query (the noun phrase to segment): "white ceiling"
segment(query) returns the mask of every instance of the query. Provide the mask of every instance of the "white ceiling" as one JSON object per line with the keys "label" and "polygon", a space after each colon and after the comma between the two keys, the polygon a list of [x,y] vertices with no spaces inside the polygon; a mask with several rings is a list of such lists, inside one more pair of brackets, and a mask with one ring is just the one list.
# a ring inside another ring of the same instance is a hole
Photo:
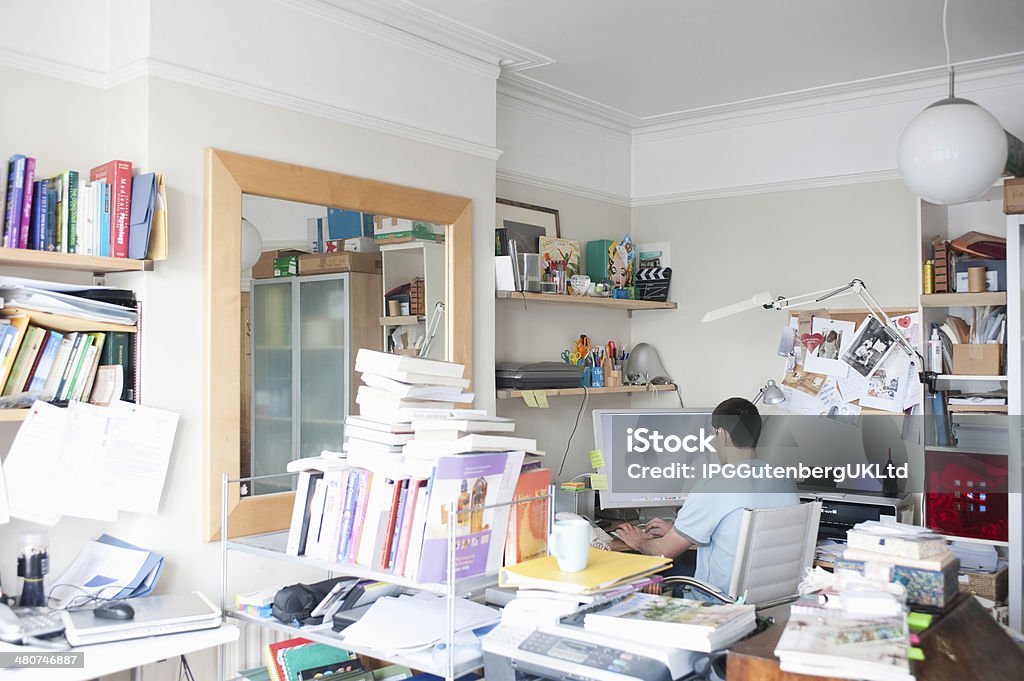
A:
{"label": "white ceiling", "polygon": [[[555,62],[524,71],[523,75],[641,118],[944,65],[945,53],[942,36],[942,0],[412,0],[421,7],[542,54]],[[1024,0],[950,0],[949,27],[953,63],[1024,51]]]}

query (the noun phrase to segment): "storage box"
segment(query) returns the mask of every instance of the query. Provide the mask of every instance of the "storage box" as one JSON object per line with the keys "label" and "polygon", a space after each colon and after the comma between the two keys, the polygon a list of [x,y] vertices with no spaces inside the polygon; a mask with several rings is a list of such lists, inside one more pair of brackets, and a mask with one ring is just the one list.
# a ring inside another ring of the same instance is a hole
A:
{"label": "storage box", "polygon": [[[892,566],[892,581],[900,583],[907,589],[907,601],[911,604],[944,608],[956,597],[959,591],[958,581],[959,559],[954,556],[941,570],[934,570],[896,565]],[[844,569],[851,570],[864,575],[865,561],[837,558],[833,564],[836,571]]]}
{"label": "storage box", "polygon": [[[966,275],[970,267],[986,267],[987,290],[996,291],[1005,291],[1007,282],[1006,271],[1007,260],[961,257],[956,261],[956,292],[967,292]],[[960,277],[962,273],[965,278],[962,290],[960,284]],[[993,277],[995,281],[994,287],[992,283]]]}
{"label": "storage box", "polygon": [[263,252],[260,258],[251,270],[251,277],[255,279],[268,279],[275,277],[274,266],[274,261],[278,258],[303,255],[306,252],[293,249],[278,249]]}
{"label": "storage box", "polygon": [[381,274],[382,270],[381,254],[377,253],[360,253],[336,252],[328,254],[310,254],[299,256],[298,261],[298,271],[299,275],[322,274],[344,272],[361,272],[373,274]]}
{"label": "storage box", "polygon": [[597,283],[609,278],[610,274],[608,267],[609,265],[608,250],[617,242],[610,240],[595,240],[586,242],[585,261],[585,273],[590,277],[592,282]]}
{"label": "storage box", "polygon": [[277,277],[298,276],[298,256],[292,255],[275,258],[273,262],[273,277]]}
{"label": "storage box", "polygon": [[961,573],[958,579],[960,591],[973,594],[997,602],[1005,602],[1008,594],[1008,567],[1005,566],[993,573],[975,572],[969,572]]}
{"label": "storage box", "polygon": [[1004,180],[1004,207],[1003,212],[1008,215],[1013,214],[1024,214],[1024,177],[1020,178],[1010,179]]}
{"label": "storage box", "polygon": [[348,252],[371,253],[378,253],[380,248],[371,235],[361,237],[345,239],[341,245],[341,250]]}
{"label": "storage box", "polygon": [[991,376],[1000,375],[1002,352],[1002,344],[953,344],[953,362],[952,373],[958,375],[978,375]]}
{"label": "storage box", "polygon": [[406,219],[381,216],[374,216],[373,238],[377,240],[392,240],[410,238],[444,242],[445,226],[425,222]]}

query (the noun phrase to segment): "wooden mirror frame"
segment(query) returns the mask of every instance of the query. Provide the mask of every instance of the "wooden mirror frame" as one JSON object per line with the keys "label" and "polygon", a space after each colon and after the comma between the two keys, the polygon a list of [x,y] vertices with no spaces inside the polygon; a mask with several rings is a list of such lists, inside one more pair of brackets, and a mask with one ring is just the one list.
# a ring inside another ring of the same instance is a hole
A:
{"label": "wooden mirror frame", "polygon": [[[466,366],[466,377],[472,377],[472,203],[471,199],[208,148],[206,152],[204,336],[203,362],[204,518],[203,536],[208,541],[220,539],[222,474],[226,472],[231,480],[240,478],[240,371],[241,353],[240,226],[243,194],[360,211],[447,225],[446,250],[448,273],[445,323],[451,359]],[[228,514],[229,536],[242,536],[285,529],[289,526],[294,493],[241,497],[237,483],[229,487]]]}

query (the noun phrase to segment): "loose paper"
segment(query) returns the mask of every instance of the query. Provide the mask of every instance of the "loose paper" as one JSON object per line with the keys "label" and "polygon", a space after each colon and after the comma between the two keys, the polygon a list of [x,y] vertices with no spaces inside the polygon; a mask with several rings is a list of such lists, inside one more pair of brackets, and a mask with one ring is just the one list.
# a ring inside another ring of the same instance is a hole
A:
{"label": "loose paper", "polygon": [[604,474],[594,474],[590,476],[590,484],[592,489],[602,491],[606,491],[609,489],[608,476]]}
{"label": "loose paper", "polygon": [[908,383],[910,375],[910,364],[909,357],[902,351],[891,352],[887,357],[868,378],[866,394],[860,399],[860,406],[894,412],[901,412],[908,392]]}
{"label": "loose paper", "polygon": [[110,420],[107,431],[107,448],[106,473],[112,484],[119,488],[118,504],[121,510],[152,514],[157,513],[178,421],[178,414],[150,407],[123,402],[116,402],[108,408]]}
{"label": "loose paper", "polygon": [[534,392],[525,389],[522,393],[522,397],[527,406],[531,408],[538,408],[537,398]]}
{"label": "loose paper", "polygon": [[591,467],[597,469],[605,466],[605,461],[601,450],[592,450],[590,453],[590,457]]}

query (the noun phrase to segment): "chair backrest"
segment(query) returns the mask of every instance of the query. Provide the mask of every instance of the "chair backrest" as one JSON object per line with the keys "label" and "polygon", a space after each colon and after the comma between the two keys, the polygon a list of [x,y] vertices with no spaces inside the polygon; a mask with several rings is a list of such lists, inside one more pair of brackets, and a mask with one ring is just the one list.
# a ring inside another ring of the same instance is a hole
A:
{"label": "chair backrest", "polygon": [[822,502],[817,501],[786,507],[744,510],[738,547],[728,595],[738,598],[746,592],[748,603],[759,604],[796,594],[798,585],[813,560]]}

